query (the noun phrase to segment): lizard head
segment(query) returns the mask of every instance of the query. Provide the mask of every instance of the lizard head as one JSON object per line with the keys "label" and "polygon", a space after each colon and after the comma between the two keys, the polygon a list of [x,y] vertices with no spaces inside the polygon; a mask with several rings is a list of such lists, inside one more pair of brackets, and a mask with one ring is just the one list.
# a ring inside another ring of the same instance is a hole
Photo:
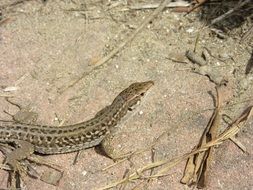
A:
{"label": "lizard head", "polygon": [[118,95],[122,97],[120,98],[123,98],[127,106],[130,111],[133,109],[133,106],[137,105],[140,101],[143,96],[145,96],[146,92],[154,85],[154,82],[152,81],[148,81],[144,82],[137,82],[132,84]]}

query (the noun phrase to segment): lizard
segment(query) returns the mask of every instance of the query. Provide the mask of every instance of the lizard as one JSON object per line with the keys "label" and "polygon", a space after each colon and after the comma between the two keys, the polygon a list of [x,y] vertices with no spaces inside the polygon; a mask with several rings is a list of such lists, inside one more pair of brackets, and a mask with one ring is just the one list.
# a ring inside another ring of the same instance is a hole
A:
{"label": "lizard", "polygon": [[132,111],[149,89],[154,85],[154,81],[147,81],[145,82],[137,82],[132,84],[116,96],[112,103],[101,110],[92,118],[86,121],[71,125],[67,125],[59,127],[58,126],[40,125],[23,123],[19,123],[11,121],[4,121],[0,120],[0,143],[14,146],[14,151],[4,152],[6,157],[5,162],[14,172],[23,173],[20,161],[28,158],[35,153],[39,153],[45,155],[68,153],[90,148],[101,144],[108,136],[112,134],[120,121],[130,111]]}

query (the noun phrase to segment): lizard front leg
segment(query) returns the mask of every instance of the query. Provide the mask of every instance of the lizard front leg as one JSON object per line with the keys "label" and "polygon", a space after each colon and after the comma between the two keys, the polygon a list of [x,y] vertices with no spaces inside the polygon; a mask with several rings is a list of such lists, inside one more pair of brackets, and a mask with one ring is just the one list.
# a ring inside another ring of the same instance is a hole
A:
{"label": "lizard front leg", "polygon": [[26,141],[20,140],[15,140],[15,144],[19,145],[17,146],[19,147],[15,149],[11,152],[8,152],[4,155],[6,156],[5,163],[9,165],[15,171],[19,166],[20,165],[19,162],[20,161],[27,158],[34,153],[34,146],[30,143]]}
{"label": "lizard front leg", "polygon": [[34,152],[34,146],[30,143],[26,141],[18,140],[17,141],[16,139],[15,144],[19,146],[12,151],[10,152],[5,152],[6,159],[5,159],[4,163],[10,166],[10,167],[13,171],[11,174],[11,189],[14,189],[16,184],[15,181],[15,177],[18,173],[21,177],[25,174],[27,174],[27,169],[19,162],[31,156]]}

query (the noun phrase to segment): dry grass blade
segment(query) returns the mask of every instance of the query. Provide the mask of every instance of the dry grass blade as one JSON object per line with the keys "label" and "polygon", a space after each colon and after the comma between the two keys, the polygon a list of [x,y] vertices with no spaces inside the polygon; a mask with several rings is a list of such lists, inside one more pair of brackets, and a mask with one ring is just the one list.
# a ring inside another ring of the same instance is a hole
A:
{"label": "dry grass blade", "polygon": [[188,10],[186,15],[190,13],[201,6],[208,1],[210,0],[200,0],[202,1],[198,0],[200,1],[195,5],[189,10]]}
{"label": "dry grass blade", "polygon": [[0,94],[0,97],[15,97],[13,95],[5,94]]}
{"label": "dry grass blade", "polygon": [[[203,152],[194,155],[189,158],[186,165],[183,178],[181,179],[181,183],[189,185],[196,184],[198,188],[204,188],[206,185],[206,180],[207,172],[212,156],[213,149],[211,146],[209,149]],[[220,127],[221,115],[220,117],[221,98],[220,87],[216,87],[217,97],[216,104],[217,104],[213,114],[203,134],[197,147],[198,148],[202,147],[203,145],[217,137],[217,132]]]}
{"label": "dry grass blade", "polygon": [[130,42],[134,39],[137,34],[149,23],[163,10],[170,1],[168,0],[164,0],[160,3],[159,7],[154,10],[152,14],[147,17],[137,29],[117,47],[113,50],[106,56],[101,59],[95,63],[95,66],[90,69],[88,70],[90,71],[85,72],[77,79],[69,84],[68,85],[66,88],[60,90],[60,94],[61,94],[78,83],[79,82],[92,71],[95,69],[97,69],[108,61],[114,56],[121,50]]}
{"label": "dry grass blade", "polygon": [[178,163],[182,161],[186,158],[186,159],[197,153],[205,151],[209,148],[213,146],[216,146],[221,144],[225,141],[229,139],[238,133],[242,127],[243,126],[245,125],[249,118],[253,116],[253,106],[251,106],[247,108],[240,117],[235,120],[229,127],[216,138],[202,146],[193,150],[192,152],[185,154],[177,158],[170,161],[168,161],[168,163],[163,169],[159,171],[157,175],[150,177],[159,177],[165,175],[166,172],[174,166],[173,163],[173,162],[177,161]]}
{"label": "dry grass blade", "polygon": [[[246,75],[250,74],[253,69],[253,48],[252,51],[250,59],[249,59],[245,69],[245,73]],[[253,25],[252,27],[252,31],[251,35],[253,35]]]}
{"label": "dry grass blade", "polygon": [[31,1],[29,0],[18,0],[14,1],[11,1],[11,3],[2,4],[0,7],[0,9],[4,9],[9,7],[14,6],[18,4],[24,3],[26,1]]}
{"label": "dry grass blade", "polygon": [[[134,10],[152,9],[154,9],[160,6],[159,5],[158,3],[151,3],[147,4],[141,3],[142,4],[137,4],[131,5],[130,4],[129,9]],[[166,6],[164,7],[168,8],[183,7],[187,7],[191,4],[185,1],[179,1],[177,2],[168,2]]]}
{"label": "dry grass blade", "polygon": [[241,42],[248,40],[246,39],[251,39],[253,34],[253,26],[251,26],[251,27],[243,36],[241,40]]}
{"label": "dry grass blade", "polygon": [[137,150],[133,152],[127,153],[129,154],[124,154],[123,157],[120,157],[118,158],[119,160],[111,165],[110,165],[105,168],[101,170],[103,171],[108,170],[108,169],[113,167],[125,161],[130,159],[131,157],[136,156],[139,154],[140,154],[153,149],[154,147],[159,141],[162,137],[166,135],[166,133],[163,133],[157,137],[152,144],[142,149]]}
{"label": "dry grass blade", "polygon": [[235,11],[247,4],[250,3],[251,0],[246,0],[244,1],[239,1],[237,6],[236,6],[232,9],[231,9],[224,14],[220,16],[219,17],[212,20],[211,25],[215,24],[221,21],[226,18],[230,15]]}
{"label": "dry grass blade", "polygon": [[244,153],[248,153],[246,148],[238,139],[233,136],[233,137],[230,138],[231,141],[241,149]]}
{"label": "dry grass blade", "polygon": [[144,173],[144,172],[156,167],[163,166],[163,167],[157,174],[150,176],[145,177],[148,178],[155,178],[165,176],[168,171],[173,167],[183,161],[198,153],[205,151],[211,147],[214,146],[218,145],[222,143],[232,137],[239,132],[241,128],[245,125],[248,120],[253,114],[253,106],[249,106],[244,112],[241,116],[237,119],[223,132],[216,138],[200,147],[193,150],[189,153],[184,154],[171,160],[167,159],[158,161],[148,164],[137,170],[133,173],[129,175],[129,176],[101,188],[99,188],[99,190],[103,190],[112,188],[117,186],[120,184],[124,183],[143,178],[143,175],[139,175]]}

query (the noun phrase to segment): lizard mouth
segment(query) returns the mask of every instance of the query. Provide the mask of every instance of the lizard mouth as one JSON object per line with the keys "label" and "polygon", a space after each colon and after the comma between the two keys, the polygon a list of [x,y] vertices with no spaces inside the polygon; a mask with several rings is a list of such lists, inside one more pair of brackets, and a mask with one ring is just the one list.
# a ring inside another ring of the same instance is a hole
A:
{"label": "lizard mouth", "polygon": [[128,107],[128,111],[133,111],[139,104],[140,106],[141,101],[139,99],[136,103],[136,104],[133,105]]}

